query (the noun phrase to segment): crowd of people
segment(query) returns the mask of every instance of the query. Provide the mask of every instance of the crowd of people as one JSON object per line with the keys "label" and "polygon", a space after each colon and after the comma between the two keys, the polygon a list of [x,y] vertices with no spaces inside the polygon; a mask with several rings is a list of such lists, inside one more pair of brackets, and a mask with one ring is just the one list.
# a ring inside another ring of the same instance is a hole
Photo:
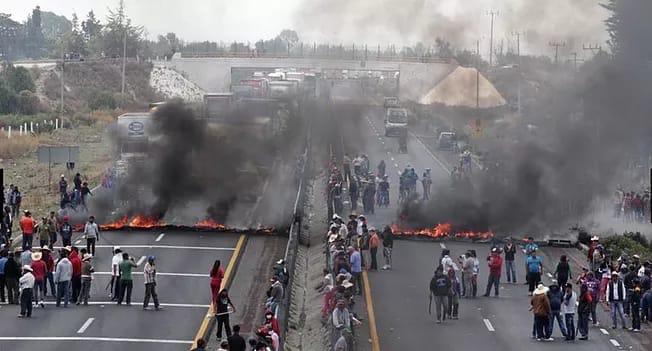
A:
{"label": "crowd of people", "polygon": [[633,191],[625,191],[622,187],[618,187],[617,191],[613,194],[614,217],[622,219],[627,222],[642,222],[647,221],[650,217],[650,192],[649,188],[639,192]]}

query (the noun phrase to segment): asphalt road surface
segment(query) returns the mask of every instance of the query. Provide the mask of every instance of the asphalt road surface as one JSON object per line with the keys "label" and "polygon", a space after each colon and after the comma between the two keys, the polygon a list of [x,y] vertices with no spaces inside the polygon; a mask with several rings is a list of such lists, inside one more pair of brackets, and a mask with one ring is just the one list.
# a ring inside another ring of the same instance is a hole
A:
{"label": "asphalt road surface", "polygon": [[[602,327],[591,327],[589,341],[576,341],[572,346],[563,341],[558,328],[554,330],[555,342],[537,342],[531,338],[533,315],[528,310],[530,302],[524,282],[523,265],[517,264],[524,260],[521,252],[516,258],[519,284],[501,284],[500,297],[479,297],[475,299],[461,299],[459,320],[448,320],[440,325],[435,324],[434,305],[432,316],[428,312],[428,285],[443,248],[449,248],[454,258],[471,248],[477,250],[481,265],[478,287],[478,295],[484,294],[488,272],[484,259],[489,253],[490,245],[448,241],[441,242],[400,240],[395,242],[392,271],[370,272],[371,297],[373,301],[381,350],[428,350],[446,348],[461,350],[561,350],[569,347],[579,350],[639,350],[650,349],[649,340],[643,335],[610,328],[610,320],[604,308],[599,308]],[[433,188],[450,181],[450,171],[456,159],[455,155],[448,152],[439,152],[412,134],[408,141],[408,154],[397,154],[397,139],[384,137],[384,129],[381,115],[370,113],[362,117],[366,122],[360,133],[365,140],[365,150],[346,150],[352,153],[363,152],[368,155],[374,168],[382,158],[386,161],[391,186],[391,207],[376,209],[376,214],[367,216],[371,225],[381,227],[396,221],[398,173],[405,167],[411,164],[420,176],[425,168],[432,168]],[[554,266],[562,253],[571,256],[574,272],[578,272],[583,262],[583,255],[575,249],[542,248],[546,272],[554,271]],[[543,281],[548,285],[552,279],[546,274]],[[419,182],[418,191],[422,190]]]}
{"label": "asphalt road surface", "polygon": [[[40,349],[63,350],[88,350],[92,347],[93,351],[108,350],[184,350],[189,348],[206,313],[210,303],[209,271],[216,259],[220,259],[225,270],[230,260],[239,235],[231,233],[180,231],[120,231],[102,233],[93,262],[95,269],[89,306],[54,307],[52,298],[48,298],[45,309],[35,308],[31,319],[18,319],[19,306],[0,306],[0,318],[3,322],[0,328],[0,350],[33,350]],[[132,306],[118,306],[110,301],[106,287],[110,280],[111,250],[116,244],[140,262],[138,268],[134,268],[134,287],[132,297]],[[149,310],[143,310],[144,284],[142,271],[148,255],[156,255],[157,267],[157,290],[163,310],[154,312],[152,300]],[[85,246],[85,240],[79,239],[74,242],[79,247]]]}

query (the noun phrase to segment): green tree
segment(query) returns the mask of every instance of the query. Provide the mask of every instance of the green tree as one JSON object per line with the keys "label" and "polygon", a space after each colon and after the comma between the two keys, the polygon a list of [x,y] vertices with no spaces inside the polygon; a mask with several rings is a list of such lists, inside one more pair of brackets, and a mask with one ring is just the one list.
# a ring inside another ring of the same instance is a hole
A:
{"label": "green tree", "polygon": [[0,13],[0,61],[11,60],[23,56],[24,32],[24,27],[19,23],[11,19],[11,15],[9,14]]}
{"label": "green tree", "polygon": [[35,85],[31,76],[28,70],[23,67],[16,67],[12,65],[8,64],[4,64],[2,71],[2,77],[8,86],[14,93],[19,91],[28,90],[34,92],[35,90]]}
{"label": "green tree", "polygon": [[18,112],[22,114],[32,115],[37,113],[39,109],[39,100],[37,96],[32,92],[28,90],[22,90],[17,96],[17,102],[16,107]]}
{"label": "green tree", "polygon": [[38,58],[42,57],[43,53],[44,39],[42,31],[41,11],[39,6],[36,6],[33,10],[31,15],[28,19],[26,24],[27,32],[27,39],[25,47],[27,56],[33,58]]}
{"label": "green tree", "polygon": [[79,21],[76,13],[73,13],[71,24],[71,31],[65,35],[65,39],[64,40],[67,53],[68,52],[81,54],[86,55],[87,53],[84,39],[83,34],[80,28]]}
{"label": "green tree", "polygon": [[93,11],[91,10],[87,15],[86,20],[81,23],[82,33],[85,44],[86,49],[88,54],[95,56],[99,56],[101,50],[102,41],[101,43],[102,27],[100,21],[96,19]]}
{"label": "green tree", "polygon": [[295,46],[299,41],[299,37],[296,31],[288,29],[285,29],[280,32],[280,34],[276,37],[285,43],[286,49],[288,46],[291,48]]}
{"label": "green tree", "polygon": [[16,95],[14,91],[7,85],[4,79],[0,77],[0,113],[4,114],[13,113],[16,108]]}
{"label": "green tree", "polygon": [[126,16],[124,4],[124,0],[120,0],[118,7],[114,9],[110,9],[106,24],[103,29],[102,42],[102,47],[104,55],[111,57],[121,57],[123,54],[123,44],[126,36],[127,57],[135,57],[144,44],[142,39],[144,31],[143,27],[139,26],[133,26],[130,19]]}
{"label": "green tree", "polygon": [[608,44],[613,55],[620,59],[627,61],[629,65],[638,65],[643,66],[648,65],[652,58],[652,43],[649,39],[652,35],[652,21],[649,20],[649,16],[652,12],[652,1],[646,0],[606,0],[608,2],[601,5],[611,13],[605,22],[609,36]]}

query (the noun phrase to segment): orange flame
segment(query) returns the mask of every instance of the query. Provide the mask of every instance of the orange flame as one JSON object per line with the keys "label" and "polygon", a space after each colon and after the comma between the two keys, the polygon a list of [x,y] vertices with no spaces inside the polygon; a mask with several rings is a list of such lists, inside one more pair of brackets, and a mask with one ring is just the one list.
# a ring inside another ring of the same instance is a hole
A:
{"label": "orange flame", "polygon": [[211,219],[205,219],[196,223],[195,226],[196,228],[205,229],[217,229],[221,230],[228,229],[225,225],[215,221]]}
{"label": "orange flame", "polygon": [[162,220],[151,217],[140,215],[136,215],[130,220],[128,216],[124,216],[112,223],[104,224],[100,226],[102,230],[118,230],[126,228],[145,229],[150,228],[163,226],[166,224]]}
{"label": "orange flame", "polygon": [[422,236],[432,238],[463,238],[479,240],[484,240],[492,238],[494,235],[492,231],[484,232],[475,232],[471,231],[461,232],[454,232],[451,223],[439,223],[435,227],[431,228],[415,229],[417,230],[402,228],[396,224],[391,225],[394,234],[400,236]]}

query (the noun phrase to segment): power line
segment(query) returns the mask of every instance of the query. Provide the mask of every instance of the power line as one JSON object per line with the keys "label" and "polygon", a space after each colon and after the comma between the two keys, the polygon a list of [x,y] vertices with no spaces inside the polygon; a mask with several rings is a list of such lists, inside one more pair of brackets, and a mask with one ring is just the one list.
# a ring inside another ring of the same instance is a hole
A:
{"label": "power line", "polygon": [[558,64],[558,59],[559,47],[565,47],[567,43],[563,42],[551,42],[553,41],[549,42],[549,46],[551,46],[555,48],[555,64]]}

